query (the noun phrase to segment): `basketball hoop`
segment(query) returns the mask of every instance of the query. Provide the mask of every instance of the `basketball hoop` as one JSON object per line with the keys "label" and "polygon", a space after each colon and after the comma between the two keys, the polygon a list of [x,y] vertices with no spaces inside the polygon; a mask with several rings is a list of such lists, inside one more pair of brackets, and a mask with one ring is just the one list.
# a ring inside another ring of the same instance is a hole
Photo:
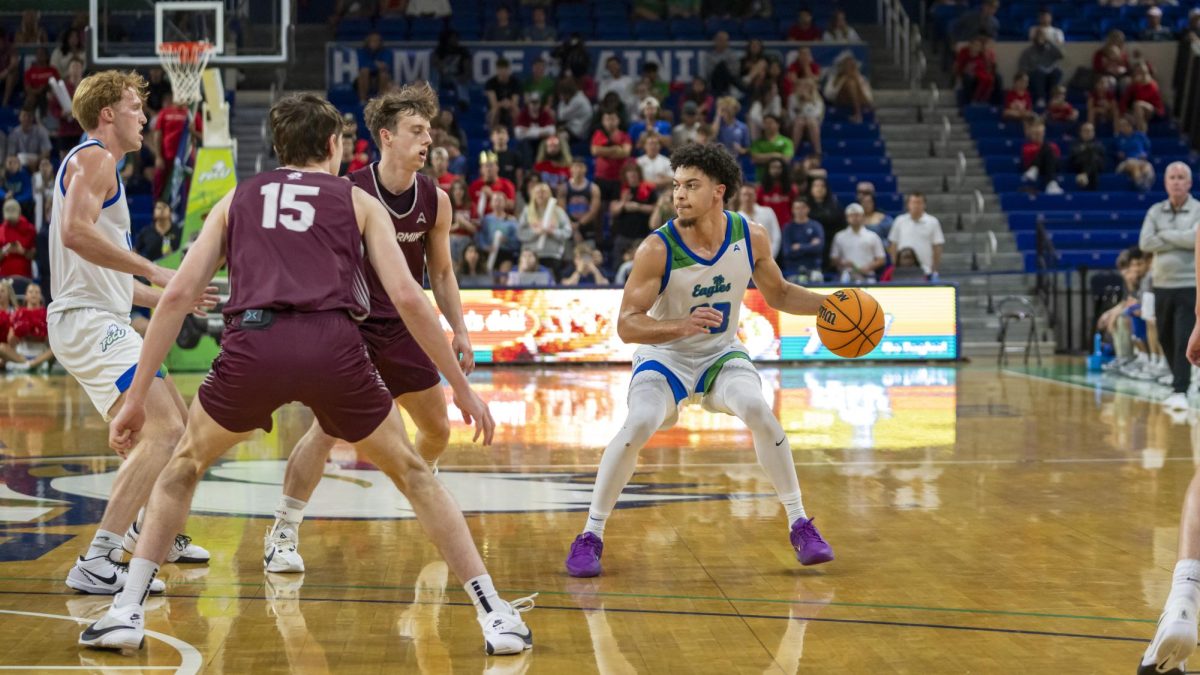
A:
{"label": "basketball hoop", "polygon": [[201,85],[203,72],[214,48],[209,42],[163,42],[158,45],[157,51],[164,69],[170,78],[176,103],[188,105],[198,103],[202,100]]}

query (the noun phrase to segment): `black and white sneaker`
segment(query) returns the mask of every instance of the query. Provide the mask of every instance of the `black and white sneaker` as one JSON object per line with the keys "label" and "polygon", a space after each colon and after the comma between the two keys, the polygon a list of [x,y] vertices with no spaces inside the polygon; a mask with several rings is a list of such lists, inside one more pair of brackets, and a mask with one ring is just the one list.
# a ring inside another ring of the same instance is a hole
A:
{"label": "black and white sneaker", "polygon": [[85,629],[80,635],[78,644],[99,649],[136,650],[141,648],[145,643],[144,610],[140,605],[135,604],[120,608],[112,606],[105,615]]}
{"label": "black and white sneaker", "polygon": [[[116,562],[110,557],[117,549],[112,549],[106,554],[89,558],[79,557],[66,578],[66,585],[79,592],[102,595],[114,595],[124,588],[128,574],[127,565]],[[153,594],[164,593],[165,583],[156,578],[152,580],[149,591]]]}
{"label": "black and white sneaker", "polygon": [[483,631],[485,642],[485,650],[488,655],[504,655],[519,654],[533,647],[532,631],[521,618],[521,614],[533,608],[536,594],[518,599],[510,603],[502,601],[503,606],[478,619]]}
{"label": "black and white sneaker", "polygon": [[[167,553],[166,563],[197,564],[207,564],[211,557],[209,552],[202,547],[193,543],[191,538],[182,534],[177,534],[171,548]],[[139,525],[140,517],[139,513],[139,519],[133,523],[124,535],[123,547],[129,554],[133,556],[140,533]]]}

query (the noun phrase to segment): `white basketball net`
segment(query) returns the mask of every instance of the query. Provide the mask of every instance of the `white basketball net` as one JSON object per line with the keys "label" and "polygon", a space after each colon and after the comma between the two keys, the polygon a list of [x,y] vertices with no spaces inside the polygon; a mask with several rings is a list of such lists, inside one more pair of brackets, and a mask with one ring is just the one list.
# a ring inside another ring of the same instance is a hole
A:
{"label": "white basketball net", "polygon": [[206,42],[165,42],[158,45],[157,51],[163,66],[171,81],[175,102],[187,105],[198,103],[202,100],[201,84],[203,72],[213,51],[213,46]]}

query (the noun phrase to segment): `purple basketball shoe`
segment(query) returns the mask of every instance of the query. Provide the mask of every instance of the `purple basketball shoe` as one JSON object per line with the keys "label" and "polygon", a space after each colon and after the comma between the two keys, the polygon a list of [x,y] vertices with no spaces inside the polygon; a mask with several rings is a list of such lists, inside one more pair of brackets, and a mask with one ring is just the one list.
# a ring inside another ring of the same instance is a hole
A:
{"label": "purple basketball shoe", "polygon": [[834,555],[831,547],[823,538],[813,523],[813,519],[801,518],[794,523],[791,529],[790,538],[791,543],[796,552],[797,560],[806,566],[820,564],[834,560]]}
{"label": "purple basketball shoe", "polygon": [[595,577],[602,573],[600,561],[603,549],[603,542],[599,537],[589,532],[585,532],[577,537],[572,544],[566,563],[568,574],[573,577]]}

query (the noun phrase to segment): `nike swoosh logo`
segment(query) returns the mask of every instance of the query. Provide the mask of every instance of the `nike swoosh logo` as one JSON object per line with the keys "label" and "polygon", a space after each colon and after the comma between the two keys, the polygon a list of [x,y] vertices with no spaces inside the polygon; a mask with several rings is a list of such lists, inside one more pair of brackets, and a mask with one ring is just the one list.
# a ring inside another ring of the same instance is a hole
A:
{"label": "nike swoosh logo", "polygon": [[117,580],[117,576],[114,572],[110,577],[105,577],[81,568],[82,571],[91,578],[109,585],[115,584]]}
{"label": "nike swoosh logo", "polygon": [[271,550],[268,555],[264,557],[264,563],[269,565],[275,554],[275,550],[273,546]]}
{"label": "nike swoosh logo", "polygon": [[504,635],[512,635],[520,638],[527,644],[532,644],[532,632],[530,629],[527,633],[523,634],[511,631],[502,633],[500,634]]}
{"label": "nike swoosh logo", "polygon": [[97,630],[92,627],[94,626],[88,626],[83,632],[81,637],[85,639],[94,639],[114,631],[121,630],[136,630],[135,626],[127,625],[118,625]]}
{"label": "nike swoosh logo", "polygon": [[774,444],[777,446],[777,447],[782,445],[786,440],[786,437],[784,437],[784,438]]}

